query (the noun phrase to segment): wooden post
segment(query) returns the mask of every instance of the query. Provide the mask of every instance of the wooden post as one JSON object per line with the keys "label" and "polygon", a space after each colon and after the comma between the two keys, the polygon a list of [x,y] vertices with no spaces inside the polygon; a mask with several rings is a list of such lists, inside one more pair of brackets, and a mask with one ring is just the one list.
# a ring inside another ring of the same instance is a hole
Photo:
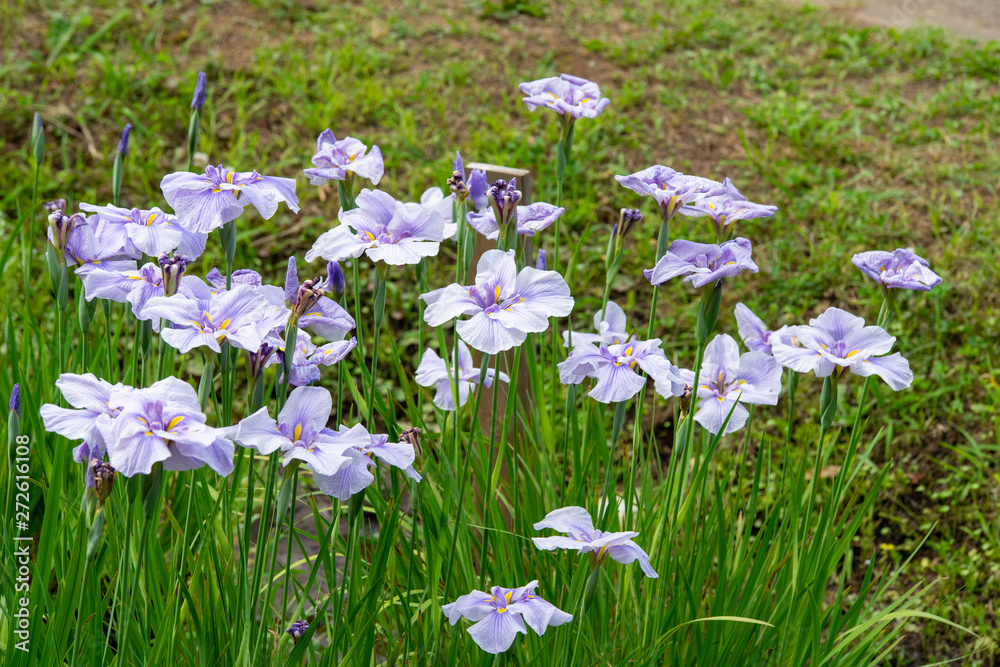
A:
{"label": "wooden post", "polygon": [[[507,180],[516,179],[517,188],[521,193],[520,205],[530,204],[532,184],[531,172],[527,170],[482,163],[468,163],[466,169],[479,169],[486,172],[487,181],[491,183],[499,179]],[[532,406],[532,396],[527,364],[522,351],[522,358],[518,372],[517,391],[519,401],[522,406]],[[480,388],[476,391],[484,391],[480,405],[479,420],[485,436],[489,437],[492,409],[493,389]],[[483,253],[488,250],[496,248],[496,243],[472,230],[476,237],[473,255],[472,267],[475,267]],[[509,385],[494,381],[493,388],[499,387],[497,438],[502,431],[502,420],[505,410]],[[510,350],[501,354],[500,370],[511,369],[513,365],[514,351]],[[511,438],[521,435],[515,416],[515,422],[510,430]],[[531,249],[529,244],[527,256],[532,257]],[[476,353],[477,365],[481,355]]]}

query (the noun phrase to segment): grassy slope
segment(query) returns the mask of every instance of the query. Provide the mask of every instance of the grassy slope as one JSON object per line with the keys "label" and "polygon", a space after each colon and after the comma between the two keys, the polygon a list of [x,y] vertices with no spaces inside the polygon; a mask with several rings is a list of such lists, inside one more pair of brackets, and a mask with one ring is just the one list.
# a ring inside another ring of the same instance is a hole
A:
{"label": "grassy slope", "polygon": [[[303,252],[335,213],[335,191],[311,188],[302,176],[316,132],[326,127],[379,144],[388,163],[384,189],[413,199],[428,185],[443,185],[454,149],[475,160],[529,167],[539,175],[535,198],[555,197],[550,164],[557,129],[550,114],[526,112],[515,90],[519,81],[566,71],[598,80],[613,106],[597,121],[580,123],[570,175],[568,220],[575,242],[585,235],[575,281],[578,291],[577,324],[582,326],[599,300],[606,233],[620,206],[641,204],[611,178],[659,162],[693,174],[732,178],[752,200],[780,205],[776,219],[746,224],[742,233],[754,240],[759,275],[734,282],[722,311],[743,300],[772,325],[798,322],[834,304],[874,319],[878,293],[849,263],[850,254],[869,248],[915,247],[945,277],[945,285],[931,294],[903,295],[894,331],[918,378],[911,392],[878,391],[881,451],[899,464],[860,549],[888,558],[906,556],[931,532],[911,572],[930,578],[943,576],[935,611],[985,634],[995,632],[1000,581],[1000,480],[992,476],[1000,447],[997,343],[1000,271],[996,252],[1000,45],[974,46],[932,31],[895,32],[846,26],[822,13],[754,0],[639,0],[623,10],[617,2],[519,3],[522,11],[506,13],[458,2],[329,3],[184,4],[166,9],[138,3],[51,3],[39,13],[15,1],[1,9],[5,55],[0,70],[0,209],[5,239],[20,207],[29,206],[31,180],[25,150],[31,112],[41,110],[49,135],[42,197],[104,202],[110,198],[110,163],[120,126],[128,119],[135,127],[123,198],[139,206],[162,204],[157,186],[161,174],[183,167],[187,104],[196,71],[207,70],[211,88],[202,148],[212,161],[299,178],[302,214],[249,219],[255,254],[244,244],[242,261],[277,279],[286,254]],[[641,268],[652,266],[654,223],[634,233],[632,252],[611,295],[641,322],[649,305],[634,303]],[[930,626],[911,635],[903,652],[919,661],[969,651],[967,639]],[[690,352],[672,345],[673,332],[693,327],[695,304],[690,292],[661,307],[661,334],[669,353],[686,360]],[[417,311],[410,287],[401,284],[389,295],[391,316],[406,345]],[[671,235],[707,239],[704,223],[682,221]],[[16,289],[20,269],[11,261],[2,278],[5,293]],[[39,255],[36,259],[39,290],[47,293]],[[721,327],[736,334],[731,317]]]}

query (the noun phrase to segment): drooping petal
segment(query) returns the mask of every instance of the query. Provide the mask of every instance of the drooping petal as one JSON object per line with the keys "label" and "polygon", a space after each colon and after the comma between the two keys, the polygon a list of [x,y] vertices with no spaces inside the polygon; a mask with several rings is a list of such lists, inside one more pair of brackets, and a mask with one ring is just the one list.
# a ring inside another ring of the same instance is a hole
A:
{"label": "drooping petal", "polygon": [[631,539],[626,542],[608,547],[605,552],[609,558],[622,564],[628,564],[638,560],[641,569],[646,576],[650,578],[658,578],[658,575],[650,564],[648,554]]}
{"label": "drooping petal", "polygon": [[456,331],[467,344],[476,349],[487,354],[494,355],[502,351],[511,349],[524,342],[527,337],[527,332],[507,328],[496,319],[483,312],[479,312],[469,320],[457,322]]}
{"label": "drooping petal", "polygon": [[[723,435],[727,435],[740,429],[745,425],[749,415],[747,408],[737,402],[736,395],[724,397],[721,401],[716,396],[710,396],[700,399],[695,416],[695,421],[702,425],[709,433],[716,434],[726,425]],[[725,422],[728,416],[729,421]]]}
{"label": "drooping petal", "polygon": [[532,540],[536,548],[546,551],[551,551],[557,549],[566,549],[578,551],[588,544],[574,538],[563,536],[553,536],[551,537],[533,537]]}
{"label": "drooping petal", "polygon": [[474,315],[482,310],[471,295],[469,290],[456,284],[419,296],[428,304],[424,312],[424,321],[432,327],[437,327],[461,315]]}
{"label": "drooping petal", "polygon": [[594,372],[597,382],[588,395],[596,400],[605,403],[616,403],[628,400],[637,394],[646,383],[646,379],[637,374],[629,365],[612,363],[602,365],[596,368]]}
{"label": "drooping petal", "polygon": [[489,653],[494,654],[502,653],[510,648],[518,633],[527,634],[524,622],[520,615],[511,612],[507,609],[502,608],[491,613],[482,620],[468,628],[469,633],[480,648]]}
{"label": "drooping petal", "polygon": [[342,468],[335,474],[331,476],[326,476],[318,473],[314,474],[314,480],[321,491],[326,494],[343,501],[347,501],[355,494],[365,489],[374,481],[374,477],[368,469],[368,465],[374,465],[366,456],[361,459]]}
{"label": "drooping petal", "polygon": [[275,451],[292,445],[291,440],[281,434],[274,419],[269,417],[267,407],[264,407],[239,422],[236,437],[237,442],[246,447],[252,448],[264,455],[268,455]]}
{"label": "drooping petal", "polygon": [[909,387],[913,380],[913,374],[906,359],[898,352],[887,356],[877,357],[870,357],[860,362],[854,364],[850,367],[852,372],[861,376],[877,375],[887,382],[895,392]]}
{"label": "drooping petal", "polygon": [[519,613],[527,624],[540,636],[544,635],[546,629],[550,626],[555,627],[571,621],[573,616],[559,609],[554,605],[535,595],[529,594],[525,600],[512,604],[508,609],[513,613]]}
{"label": "drooping petal", "polygon": [[479,590],[474,590],[468,594],[460,596],[454,602],[440,606],[449,623],[453,626],[462,618],[475,622],[480,621],[496,610],[493,604],[494,599],[492,595]]}

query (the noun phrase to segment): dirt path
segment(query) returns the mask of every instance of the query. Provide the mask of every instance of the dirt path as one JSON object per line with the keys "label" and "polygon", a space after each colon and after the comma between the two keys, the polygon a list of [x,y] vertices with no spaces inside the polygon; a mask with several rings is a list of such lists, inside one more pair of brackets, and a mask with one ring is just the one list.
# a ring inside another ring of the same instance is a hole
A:
{"label": "dirt path", "polygon": [[812,4],[827,7],[849,18],[868,24],[899,28],[904,28],[922,25],[941,26],[961,35],[972,37],[982,41],[1000,40],[1000,1],[996,0],[806,0]]}

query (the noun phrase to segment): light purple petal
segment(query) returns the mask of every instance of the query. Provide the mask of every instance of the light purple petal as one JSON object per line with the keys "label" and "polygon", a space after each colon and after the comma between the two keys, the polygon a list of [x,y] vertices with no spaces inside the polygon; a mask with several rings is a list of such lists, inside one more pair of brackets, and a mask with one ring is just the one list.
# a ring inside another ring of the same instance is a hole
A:
{"label": "light purple petal", "polygon": [[852,372],[861,376],[877,375],[887,382],[895,392],[909,387],[913,380],[913,374],[906,359],[898,352],[887,356],[869,358],[854,364],[850,367]]}
{"label": "light purple petal", "polygon": [[487,617],[468,628],[469,634],[481,649],[492,654],[499,654],[509,649],[513,643],[518,633],[527,634],[523,619],[518,615],[507,610],[491,612]]}

